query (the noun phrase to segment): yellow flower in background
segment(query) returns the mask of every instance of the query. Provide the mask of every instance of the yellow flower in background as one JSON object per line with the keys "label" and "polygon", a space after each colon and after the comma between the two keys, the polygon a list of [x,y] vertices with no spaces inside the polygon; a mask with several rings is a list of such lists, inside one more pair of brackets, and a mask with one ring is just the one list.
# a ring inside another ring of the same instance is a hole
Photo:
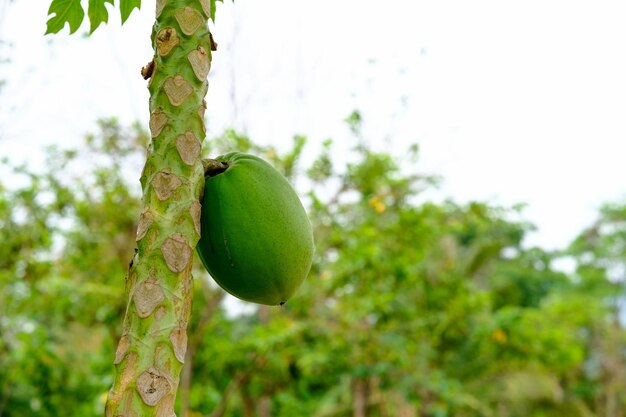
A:
{"label": "yellow flower in background", "polygon": [[498,328],[492,333],[492,339],[496,342],[500,344],[504,344],[507,343],[508,339],[507,335],[502,329]]}
{"label": "yellow flower in background", "polygon": [[383,213],[385,211],[386,207],[384,203],[382,201],[382,197],[380,196],[374,196],[368,201],[369,205],[374,208],[375,211],[379,214]]}

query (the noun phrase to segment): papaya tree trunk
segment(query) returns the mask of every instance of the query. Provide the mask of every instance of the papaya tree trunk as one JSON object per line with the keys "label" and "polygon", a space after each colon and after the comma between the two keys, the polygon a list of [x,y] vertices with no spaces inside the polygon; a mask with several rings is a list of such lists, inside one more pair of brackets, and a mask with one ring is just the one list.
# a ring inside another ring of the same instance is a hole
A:
{"label": "papaya tree trunk", "polygon": [[191,272],[193,253],[200,235],[200,201],[204,183],[203,166],[200,159],[201,147],[205,136],[204,117],[207,82],[213,43],[206,23],[210,14],[210,0],[156,0],[156,20],[152,33],[154,59],[141,72],[149,80],[151,141],[141,179],[143,191],[143,210],[139,218],[137,234],[137,252],[128,272],[126,289],[128,300],[122,334],[115,356],[115,379],[107,401],[105,413],[107,417],[124,416],[173,416],[175,398],[187,345],[187,325],[190,315],[193,286]]}

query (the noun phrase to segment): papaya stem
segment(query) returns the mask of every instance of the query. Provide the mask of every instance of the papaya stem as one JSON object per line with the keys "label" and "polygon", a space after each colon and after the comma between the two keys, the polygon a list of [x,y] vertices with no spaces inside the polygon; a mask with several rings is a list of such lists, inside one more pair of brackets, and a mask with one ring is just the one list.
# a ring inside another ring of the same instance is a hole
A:
{"label": "papaya stem", "polygon": [[204,172],[201,157],[202,142],[205,138],[204,114],[206,109],[207,78],[211,64],[211,46],[207,23],[210,13],[210,0],[156,0],[156,17],[152,35],[154,57],[142,70],[142,76],[148,80],[150,116],[149,123],[151,142],[140,180],[143,191],[143,208],[139,218],[136,240],[138,249],[129,268],[126,284],[128,302],[121,335],[114,358],[116,375],[105,406],[105,417],[131,416],[146,417],[173,416],[176,394],[187,349],[187,326],[190,318],[193,293],[192,267],[193,254],[200,236],[201,197],[204,186]]}
{"label": "papaya stem", "polygon": [[203,159],[202,162],[204,169],[205,177],[212,177],[222,173],[227,170],[229,166],[227,162],[218,161],[213,159]]}

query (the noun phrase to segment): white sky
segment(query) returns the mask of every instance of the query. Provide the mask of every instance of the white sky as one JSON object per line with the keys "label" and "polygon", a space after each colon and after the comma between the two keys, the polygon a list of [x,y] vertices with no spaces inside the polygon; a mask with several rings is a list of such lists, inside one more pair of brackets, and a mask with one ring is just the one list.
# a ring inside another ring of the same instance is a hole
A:
{"label": "white sky", "polygon": [[[526,243],[551,248],[564,247],[582,228],[592,222],[601,203],[626,197],[624,167],[626,128],[626,2],[594,0],[388,1],[350,0],[240,0],[220,6],[214,34],[219,46],[211,70],[208,100],[209,131],[215,133],[234,125],[257,141],[287,148],[294,133],[307,134],[314,148],[326,137],[342,138],[341,149],[350,149],[343,120],[355,107],[363,112],[366,137],[374,147],[402,153],[410,143],[418,141],[421,151],[419,171],[443,176],[441,191],[432,198],[451,197],[457,201],[484,200],[499,204],[530,203],[524,217],[540,227]],[[80,36],[43,37],[48,0],[19,0],[1,11],[0,39],[12,41],[12,47],[0,46],[0,57],[10,57],[10,65],[0,65],[0,78],[9,82],[0,95],[0,156],[36,161],[43,144],[56,143],[69,146],[79,143],[84,133],[93,132],[96,118],[116,116],[125,122],[148,120],[148,92],[138,71],[152,56],[149,38],[155,1],[144,0],[143,8],[120,29],[118,12],[88,40]]]}

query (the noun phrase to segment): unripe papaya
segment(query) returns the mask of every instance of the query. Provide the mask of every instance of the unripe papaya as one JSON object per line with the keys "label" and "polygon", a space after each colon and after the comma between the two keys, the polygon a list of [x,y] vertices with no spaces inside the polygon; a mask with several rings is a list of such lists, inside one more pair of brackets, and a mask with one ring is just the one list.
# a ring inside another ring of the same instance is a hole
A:
{"label": "unripe papaya", "polygon": [[314,248],[311,224],[297,195],[285,177],[268,163],[255,156],[237,152],[231,152],[215,159],[225,164],[222,172],[206,175],[201,214],[201,237],[197,246],[200,259],[210,274],[223,289],[240,299],[257,303],[271,305],[283,304],[293,295],[310,270]]}

